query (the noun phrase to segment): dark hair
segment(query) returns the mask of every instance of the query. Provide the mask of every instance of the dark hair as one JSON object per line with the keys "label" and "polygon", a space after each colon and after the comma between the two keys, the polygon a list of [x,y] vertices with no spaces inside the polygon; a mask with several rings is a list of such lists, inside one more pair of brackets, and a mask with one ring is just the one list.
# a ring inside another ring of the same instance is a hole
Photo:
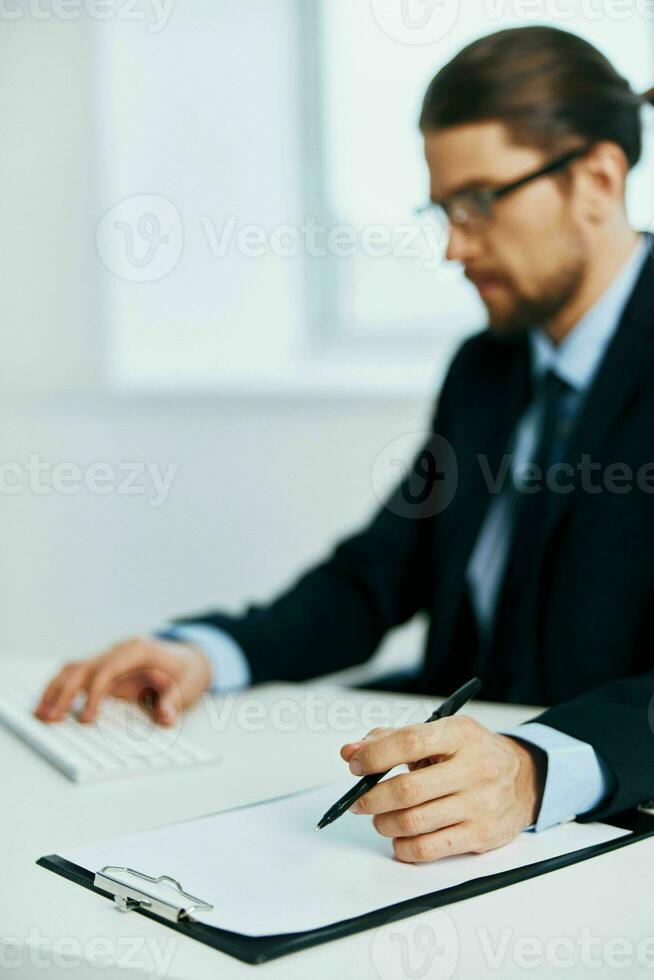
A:
{"label": "dark hair", "polygon": [[639,96],[600,51],[579,36],[556,28],[534,26],[503,30],[481,38],[468,45],[437,73],[426,92],[420,117],[420,128],[425,131],[467,123],[496,119],[505,123],[515,143],[555,151],[571,143],[571,137],[582,137],[590,142],[608,140],[617,143],[624,150],[630,168],[640,159],[642,147],[640,108],[647,103],[654,104],[654,88]]}

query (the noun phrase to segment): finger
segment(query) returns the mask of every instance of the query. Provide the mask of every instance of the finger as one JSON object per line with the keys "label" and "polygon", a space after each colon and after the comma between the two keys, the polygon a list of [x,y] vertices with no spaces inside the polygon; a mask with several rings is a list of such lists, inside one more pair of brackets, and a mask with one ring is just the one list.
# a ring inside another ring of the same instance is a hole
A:
{"label": "finger", "polygon": [[183,711],[183,701],[181,692],[179,686],[172,678],[168,678],[165,684],[161,686],[152,711],[153,716],[157,722],[163,725],[168,726],[174,725]]}
{"label": "finger", "polygon": [[468,807],[464,795],[457,793],[435,800],[431,800],[418,806],[376,815],[373,819],[373,824],[378,833],[387,838],[413,837],[429,833],[462,822],[468,816]]}
{"label": "finger", "polygon": [[347,744],[343,746],[340,750],[340,754],[343,759],[348,762],[353,755],[364,745],[364,741],[362,739],[361,741]]}
{"label": "finger", "polygon": [[48,721],[58,721],[64,718],[77,694],[83,689],[88,671],[88,663],[72,664],[65,667],[53,684],[49,695],[47,709],[40,717]]}
{"label": "finger", "polygon": [[475,832],[467,822],[462,822],[433,832],[413,837],[401,837],[393,840],[393,848],[395,856],[398,860],[409,863],[420,863],[429,862],[457,854],[468,853],[474,851],[476,842]]}
{"label": "finger", "polygon": [[416,762],[408,763],[407,766],[411,771],[414,771],[431,765],[446,760],[449,756],[436,754],[425,759],[422,759]]}
{"label": "finger", "polygon": [[358,752],[361,746],[374,739],[381,738],[391,732],[396,730],[393,728],[373,728],[357,742],[346,742],[341,749],[341,758],[347,762],[351,759],[355,752]]}
{"label": "finger", "polygon": [[467,766],[463,767],[458,760],[451,759],[414,772],[402,773],[383,780],[367,792],[350,808],[351,812],[359,814],[375,814],[405,809],[461,791],[470,783],[470,774]]}
{"label": "finger", "polygon": [[64,673],[68,668],[67,666],[57,673],[48,684],[44,690],[38,703],[34,713],[38,717],[42,720],[48,720],[50,710],[52,703],[56,700],[56,696],[62,683]]}
{"label": "finger", "polygon": [[450,755],[457,751],[476,724],[473,720],[465,716],[454,716],[432,722],[407,726],[393,730],[381,738],[365,743],[350,760],[350,768],[353,774],[359,775],[383,772],[398,765],[412,763],[433,755]]}
{"label": "finger", "polygon": [[114,652],[98,661],[87,685],[87,697],[85,706],[80,716],[80,720],[86,723],[92,722],[96,719],[99,707],[102,700],[109,692],[110,687],[124,675],[137,667],[141,658],[138,649],[130,645],[124,648],[120,653]]}
{"label": "finger", "polygon": [[379,727],[373,729],[362,739],[355,742],[347,743],[341,748],[340,753],[342,758],[347,761],[364,745],[370,740],[377,739],[386,735],[396,729]]}
{"label": "finger", "polygon": [[174,724],[184,707],[184,701],[181,687],[176,678],[168,671],[162,668],[154,668],[136,672],[139,680],[132,686],[133,696],[151,715],[157,723],[167,725]]}

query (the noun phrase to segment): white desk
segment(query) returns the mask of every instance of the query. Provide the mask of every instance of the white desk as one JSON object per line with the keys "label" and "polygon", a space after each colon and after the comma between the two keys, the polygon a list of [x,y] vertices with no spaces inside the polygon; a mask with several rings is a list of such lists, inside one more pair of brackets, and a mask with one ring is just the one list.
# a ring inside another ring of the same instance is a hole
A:
{"label": "white desk", "polygon": [[[653,898],[651,880],[654,840],[645,841],[560,871],[413,918],[252,967],[135,914],[121,914],[107,901],[35,865],[36,858],[70,846],[192,817],[302,788],[343,774],[338,748],[375,724],[422,722],[434,705],[422,699],[322,686],[267,686],[196,707],[186,722],[190,735],[218,740],[224,761],[209,768],[96,786],[74,786],[7,731],[0,729],[0,958],[0,972],[26,980],[47,976],[124,978],[133,972],[179,980],[256,976],[299,980],[425,977],[449,978],[582,976],[636,978],[654,973],[654,940],[639,948],[638,944],[654,934]],[[469,712],[490,727],[503,727],[531,718],[535,709],[473,703]],[[581,945],[585,933],[591,956],[601,967],[585,965]],[[392,965],[404,945],[409,956],[404,970]],[[573,939],[574,949],[546,945],[558,937]],[[104,968],[92,969],[87,960],[100,952]],[[555,957],[573,959],[569,968],[556,968]],[[374,708],[388,716],[374,719],[365,714]],[[441,952],[429,953],[433,939]],[[112,958],[121,969],[105,967]]]}

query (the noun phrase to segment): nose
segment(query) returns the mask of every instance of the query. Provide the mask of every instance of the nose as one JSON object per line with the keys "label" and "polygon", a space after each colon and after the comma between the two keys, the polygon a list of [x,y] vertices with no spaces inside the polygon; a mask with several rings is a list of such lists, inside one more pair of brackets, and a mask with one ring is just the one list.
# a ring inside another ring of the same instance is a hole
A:
{"label": "nose", "polygon": [[479,254],[479,236],[476,236],[460,225],[450,222],[448,229],[448,240],[446,254],[447,261],[457,261],[464,264],[474,258],[478,258]]}

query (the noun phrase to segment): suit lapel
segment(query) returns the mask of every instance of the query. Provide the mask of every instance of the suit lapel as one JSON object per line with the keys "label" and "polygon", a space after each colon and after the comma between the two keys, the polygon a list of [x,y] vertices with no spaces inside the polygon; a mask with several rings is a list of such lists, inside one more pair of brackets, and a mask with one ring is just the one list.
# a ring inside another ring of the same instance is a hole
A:
{"label": "suit lapel", "polygon": [[550,539],[558,523],[572,503],[578,491],[579,474],[576,468],[582,454],[592,455],[605,443],[611,432],[637,394],[647,375],[651,376],[651,359],[654,349],[654,258],[652,254],[654,239],[648,234],[650,249],[636,284],[624,311],[615,335],[601,363],[596,377],[587,396],[565,454],[565,461],[575,467],[577,488],[571,493],[553,495],[545,536],[545,544]]}
{"label": "suit lapel", "polygon": [[[525,339],[498,345],[493,360],[475,380],[460,445],[455,446],[460,463],[459,488],[455,505],[442,516],[449,524],[447,576],[440,580],[439,599],[436,605],[436,618],[439,624],[438,645],[439,653],[430,668],[435,671],[447,657],[464,594],[466,567],[492,497],[479,458],[485,459],[487,472],[497,477],[504,453],[511,451],[509,442],[532,394],[528,345]],[[641,386],[654,354],[654,259],[650,251],[582,410],[566,453],[566,460],[574,465],[582,453],[590,453],[602,445]],[[576,496],[576,492],[555,495],[542,541],[547,545],[558,523]],[[651,249],[654,239],[648,235]]]}
{"label": "suit lapel", "polygon": [[525,338],[518,341],[498,342],[494,364],[486,365],[483,377],[479,377],[465,417],[459,444],[455,446],[459,463],[459,489],[452,509],[444,514],[449,526],[447,576],[440,580],[441,593],[439,642],[446,650],[463,597],[467,564],[492,497],[485,472],[497,478],[504,454],[510,451],[510,440],[530,395],[530,375],[528,345]]}
{"label": "suit lapel", "polygon": [[512,452],[512,442],[518,422],[529,402],[531,395],[530,361],[528,345],[525,339],[514,343],[515,349],[511,358],[506,358],[489,379],[488,392],[479,391],[478,408],[479,417],[472,422],[477,436],[474,457],[468,461],[475,471],[467,483],[470,487],[475,503],[471,509],[473,516],[479,520],[469,522],[476,525],[476,533],[492,498],[492,481],[498,480],[504,457]]}

